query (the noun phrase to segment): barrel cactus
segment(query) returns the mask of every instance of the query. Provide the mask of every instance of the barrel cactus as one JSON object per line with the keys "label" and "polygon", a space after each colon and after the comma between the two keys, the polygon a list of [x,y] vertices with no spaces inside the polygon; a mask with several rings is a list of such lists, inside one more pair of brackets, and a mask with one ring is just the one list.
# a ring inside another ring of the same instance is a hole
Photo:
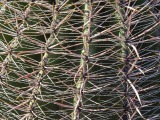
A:
{"label": "barrel cactus", "polygon": [[159,82],[160,76],[160,36],[160,15],[159,8],[160,2],[157,0],[49,0],[1,0],[0,3],[0,119],[3,120],[160,120],[160,106],[159,108],[160,96]]}

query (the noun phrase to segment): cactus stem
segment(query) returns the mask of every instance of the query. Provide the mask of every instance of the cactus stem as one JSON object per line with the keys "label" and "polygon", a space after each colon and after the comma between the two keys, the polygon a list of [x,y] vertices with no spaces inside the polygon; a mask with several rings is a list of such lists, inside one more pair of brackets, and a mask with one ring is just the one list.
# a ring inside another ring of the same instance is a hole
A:
{"label": "cactus stem", "polygon": [[88,70],[89,54],[89,48],[90,40],[91,32],[90,34],[91,20],[91,16],[92,8],[90,8],[91,6],[91,0],[85,0],[84,3],[84,15],[83,19],[84,23],[83,28],[83,48],[81,52],[81,57],[80,66],[78,70],[79,72],[79,76],[80,76],[76,82],[76,88],[77,90],[75,94],[74,101],[74,110],[72,114],[72,120],[79,120],[80,118],[80,109],[83,105],[83,90],[88,79]]}

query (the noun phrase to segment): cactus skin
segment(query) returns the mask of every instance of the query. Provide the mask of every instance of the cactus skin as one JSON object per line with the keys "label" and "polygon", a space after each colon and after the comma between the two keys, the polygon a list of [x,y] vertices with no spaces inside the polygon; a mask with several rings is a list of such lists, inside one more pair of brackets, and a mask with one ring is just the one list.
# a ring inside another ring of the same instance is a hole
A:
{"label": "cactus skin", "polygon": [[160,94],[159,89],[159,38],[159,8],[157,7],[159,3],[155,0],[150,1],[142,0],[68,0],[56,0],[52,1],[40,0],[14,0],[10,1],[4,0],[0,2],[0,119],[9,120],[32,120],[36,119],[41,120],[59,119],[76,120],[91,119],[96,120],[100,119],[115,120],[120,119],[124,120],[155,119],[159,119],[159,98]]}

